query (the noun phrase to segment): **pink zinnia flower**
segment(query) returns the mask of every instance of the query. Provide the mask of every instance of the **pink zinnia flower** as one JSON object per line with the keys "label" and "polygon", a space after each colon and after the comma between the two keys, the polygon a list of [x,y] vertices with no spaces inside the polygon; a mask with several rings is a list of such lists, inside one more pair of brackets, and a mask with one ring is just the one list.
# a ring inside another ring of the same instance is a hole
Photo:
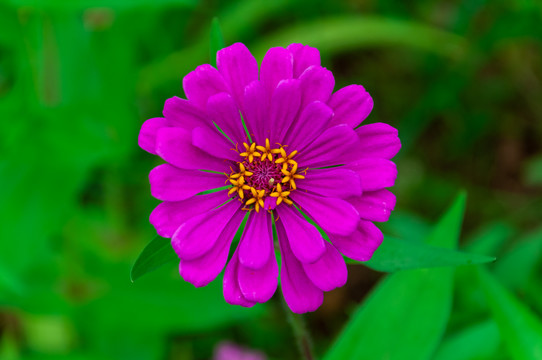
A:
{"label": "pink zinnia flower", "polygon": [[[226,267],[223,282],[224,297],[228,303],[249,306],[269,300],[277,288],[279,274],[272,229],[275,220],[281,257],[280,281],[285,301],[293,312],[300,313],[317,310],[323,300],[323,292],[345,285],[348,270],[341,254],[358,261],[369,260],[384,238],[372,221],[386,221],[395,205],[395,196],[385,188],[395,185],[396,166],[390,159],[401,149],[397,130],[383,123],[370,124],[356,128],[369,114],[373,106],[372,98],[360,84],[347,86],[333,93],[334,81],[332,73],[321,65],[318,49],[297,44],[269,49],[259,69],[255,59],[243,44],[237,43],[217,52],[217,69],[209,65],[201,65],[182,79],[187,100],[176,97],[166,100],[162,117],[149,119],[143,124],[138,143],[144,150],[158,155],[168,163],[155,167],[149,175],[152,195],[162,201],[149,216],[159,235],[169,238],[180,259],[180,275],[197,287],[204,286],[216,278],[227,262],[233,238],[247,213],[248,220],[239,244]],[[308,222],[299,209],[321,227],[330,238],[330,243]],[[225,182],[231,186],[227,189],[199,196],[206,190],[224,187]]]}

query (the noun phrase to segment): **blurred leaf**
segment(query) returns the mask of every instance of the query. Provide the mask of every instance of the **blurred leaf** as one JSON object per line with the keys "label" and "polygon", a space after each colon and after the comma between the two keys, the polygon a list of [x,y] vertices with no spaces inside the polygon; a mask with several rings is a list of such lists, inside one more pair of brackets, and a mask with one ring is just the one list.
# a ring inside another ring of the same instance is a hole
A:
{"label": "blurred leaf", "polygon": [[542,260],[542,226],[524,237],[515,244],[513,248],[503,255],[495,265],[493,272],[496,277],[507,287],[513,290],[521,289],[525,289],[528,283],[533,277],[537,276],[537,266],[541,264]]}
{"label": "blurred leaf", "polygon": [[415,214],[404,210],[395,210],[387,222],[378,224],[383,233],[390,235],[394,237],[411,241],[423,241],[431,229],[431,225],[426,220]]}
{"label": "blurred leaf", "polygon": [[390,237],[385,237],[384,241],[368,262],[359,262],[351,260],[346,261],[351,264],[363,264],[377,271],[392,272],[402,270],[453,266],[468,265],[485,263],[495,261],[495,257],[466,253],[450,249],[441,248],[414,241],[407,241]]}
{"label": "blurred leaf", "polygon": [[488,320],[481,323],[477,323],[464,329],[445,340],[439,348],[433,360],[492,360],[496,359],[497,352],[501,341],[500,337],[499,330],[494,320]]}
{"label": "blurred leaf", "polygon": [[466,191],[461,191],[456,197],[452,204],[440,219],[426,239],[426,243],[437,246],[441,246],[447,248],[456,248],[459,240],[466,204]]}
{"label": "blurred leaf", "polygon": [[528,160],[525,165],[524,172],[524,176],[526,185],[534,186],[535,185],[542,185],[542,154]]}
{"label": "blurred leaf", "polygon": [[3,360],[17,360],[21,359],[17,345],[15,337],[8,328],[4,328],[2,334],[0,338],[0,358]]}
{"label": "blurred leaf", "polygon": [[12,5],[17,7],[30,6],[40,9],[51,10],[71,10],[80,11],[89,8],[112,8],[118,10],[129,10],[137,8],[149,9],[150,8],[159,8],[179,6],[184,8],[187,7],[194,7],[198,4],[197,0],[157,0],[153,1],[143,0],[132,0],[128,1],[122,0],[72,0],[68,1],[60,0],[8,0]]}
{"label": "blurred leaf", "polygon": [[219,21],[216,16],[212,21],[211,27],[210,40],[210,62],[212,66],[216,67],[216,60],[217,52],[225,47],[224,37],[223,36],[222,31],[220,27]]}
{"label": "blurred leaf", "polygon": [[157,269],[163,265],[170,262],[177,261],[178,257],[171,245],[171,239],[163,238],[157,235],[144,249],[138,257],[131,270],[130,274],[132,282],[133,282],[145,274]]}
{"label": "blurred leaf", "polygon": [[[426,360],[430,358],[444,333],[451,309],[453,281],[453,268],[404,271],[389,275],[382,281],[353,315],[324,359],[328,360],[351,359],[390,359]],[[435,226],[427,239],[432,245],[453,248],[457,245],[465,207],[465,194],[461,193]]]}
{"label": "blurred leaf", "polygon": [[494,222],[485,225],[473,234],[467,238],[463,247],[463,250],[487,255],[493,254],[497,254],[499,251],[515,232],[515,229],[510,224],[503,222]]}
{"label": "blurred leaf", "polygon": [[467,43],[464,38],[452,33],[421,23],[377,16],[343,16],[337,17],[320,18],[316,21],[305,23],[300,23],[272,34],[260,40],[256,47],[252,49],[255,57],[261,60],[268,48],[275,46],[285,46],[291,43],[298,42],[316,47],[328,55],[355,49],[371,47],[404,46],[455,58],[465,53]]}
{"label": "blurred leaf", "polygon": [[24,291],[24,287],[17,277],[14,277],[12,273],[7,271],[0,262],[0,304],[5,303],[7,298],[12,295],[19,296],[23,295]]}
{"label": "blurred leaf", "polygon": [[480,267],[477,272],[478,278],[481,286],[486,296],[490,309],[497,324],[502,338],[508,349],[512,359],[517,360],[529,360],[542,358],[542,324],[539,319],[527,306],[523,304],[507,290],[486,270]]}

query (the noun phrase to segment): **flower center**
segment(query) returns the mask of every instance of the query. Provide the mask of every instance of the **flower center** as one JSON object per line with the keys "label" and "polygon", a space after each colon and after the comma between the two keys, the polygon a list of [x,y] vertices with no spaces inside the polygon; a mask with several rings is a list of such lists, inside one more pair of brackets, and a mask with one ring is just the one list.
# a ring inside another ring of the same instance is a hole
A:
{"label": "flower center", "polygon": [[264,208],[266,198],[272,197],[278,206],[282,202],[292,206],[292,201],[287,197],[291,192],[297,188],[296,181],[306,177],[298,173],[298,163],[292,158],[298,153],[295,150],[288,154],[283,146],[272,148],[268,139],[266,139],[265,146],[258,145],[254,143],[249,144],[243,143],[245,151],[238,153],[244,159],[237,163],[237,168],[232,170],[228,177],[229,181],[232,185],[228,193],[229,196],[236,197],[245,204],[244,210],[249,211],[255,209],[258,213],[260,208]]}

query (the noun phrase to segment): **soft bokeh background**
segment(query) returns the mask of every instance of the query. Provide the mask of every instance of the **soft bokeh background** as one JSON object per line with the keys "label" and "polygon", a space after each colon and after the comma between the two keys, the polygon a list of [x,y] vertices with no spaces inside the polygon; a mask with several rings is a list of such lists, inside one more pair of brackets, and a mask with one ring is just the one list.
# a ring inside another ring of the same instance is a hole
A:
{"label": "soft bokeh background", "polygon": [[[334,72],[338,88],[351,83],[363,84],[374,97],[375,107],[367,122],[385,122],[397,127],[404,147],[398,157],[397,210],[382,228],[387,234],[416,239],[424,236],[461,187],[470,195],[460,243],[500,258],[487,269],[536,317],[542,313],[542,226],[542,4],[536,0],[469,1],[313,0],[294,1],[102,0],[3,0],[0,9],[0,359],[210,359],[217,344],[228,341],[264,352],[271,359],[294,359],[299,356],[278,295],[272,301],[249,310],[224,304],[220,279],[200,290],[180,280],[174,263],[131,283],[129,271],[141,249],[155,236],[147,216],[158,202],[150,196],[146,175],[159,161],[137,147],[138,128],[145,119],[160,115],[165,98],[182,95],[181,78],[199,64],[209,62],[209,30],[212,17],[218,16],[227,45],[241,40],[261,59],[267,48],[299,41],[320,48],[323,65]],[[506,340],[516,329],[497,328],[484,299],[473,279],[458,275],[451,315],[434,359],[518,359]],[[327,294],[320,310],[307,316],[318,354],[324,354],[350,315],[383,275],[358,265],[352,265],[347,286]],[[482,355],[450,356],[450,349],[469,347],[461,339],[474,348],[483,347]],[[402,337],[401,329],[391,328],[394,337]]]}

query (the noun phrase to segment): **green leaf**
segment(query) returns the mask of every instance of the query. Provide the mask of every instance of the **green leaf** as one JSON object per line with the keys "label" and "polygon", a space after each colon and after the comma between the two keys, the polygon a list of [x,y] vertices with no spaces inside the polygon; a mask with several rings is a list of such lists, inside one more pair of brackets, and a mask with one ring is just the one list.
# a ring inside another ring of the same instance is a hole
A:
{"label": "green leaf", "polygon": [[403,240],[390,237],[385,237],[384,242],[374,254],[371,260],[366,262],[359,262],[347,259],[347,263],[354,264],[362,264],[378,271],[391,272],[402,270],[439,267],[468,265],[485,263],[495,261],[494,257],[461,252],[454,250],[432,246],[419,242]]}
{"label": "green leaf", "polygon": [[210,43],[210,61],[212,66],[216,67],[216,58],[217,52],[221,49],[225,47],[225,43],[221,28],[217,17],[214,17],[211,24]]}
{"label": "green leaf", "polygon": [[498,328],[494,320],[487,320],[483,322],[475,324],[466,328],[455,334],[442,343],[437,352],[433,360],[470,360],[474,359],[481,360],[491,360],[495,359],[498,351],[501,339]]}
{"label": "green leaf", "polygon": [[131,281],[133,282],[145,274],[157,269],[167,263],[178,260],[178,257],[171,246],[170,239],[163,238],[157,235],[144,249],[137,259],[131,270]]}
{"label": "green leaf", "polygon": [[507,242],[514,235],[516,231],[510,224],[501,221],[497,221],[485,225],[479,229],[465,241],[465,245],[463,246],[463,250],[487,255],[490,254],[497,254]]}
{"label": "green leaf", "polygon": [[522,303],[503,286],[485,269],[479,268],[477,273],[480,284],[486,296],[490,309],[497,324],[502,338],[509,351],[511,358],[515,360],[521,360],[542,359],[542,324],[539,319],[527,306]]}
{"label": "green leaf", "polygon": [[[133,282],[145,274],[153,271],[170,262],[178,261],[178,257],[171,246],[170,239],[163,238],[157,235],[143,250],[132,267],[130,276],[132,281]],[[241,237],[245,227],[246,221],[247,223],[249,213],[247,212],[238,230],[237,231],[232,243],[238,242]]]}
{"label": "green leaf", "polygon": [[416,22],[376,16],[343,16],[323,18],[309,22],[297,24],[279,31],[259,41],[253,52],[257,59],[261,59],[269,47],[276,46],[284,46],[294,42],[298,42],[319,48],[323,53],[334,54],[354,49],[373,47],[402,46],[415,48],[437,54],[454,58],[462,56],[465,52],[467,43],[464,38],[450,32],[446,32],[434,27]]}
{"label": "green leaf", "polygon": [[536,277],[536,271],[542,260],[542,226],[527,235],[517,242],[514,247],[505,254],[495,265],[494,274],[504,285],[513,290],[524,289],[528,286],[529,281]]}
{"label": "green leaf", "polygon": [[[454,268],[428,269],[402,271],[389,275],[379,284],[369,297],[356,311],[324,359],[328,360],[355,359],[365,360],[388,359],[428,360],[435,350],[445,330],[451,310]],[[428,236],[427,240],[433,245],[451,248],[457,244],[465,207],[465,194],[461,193]]]}

